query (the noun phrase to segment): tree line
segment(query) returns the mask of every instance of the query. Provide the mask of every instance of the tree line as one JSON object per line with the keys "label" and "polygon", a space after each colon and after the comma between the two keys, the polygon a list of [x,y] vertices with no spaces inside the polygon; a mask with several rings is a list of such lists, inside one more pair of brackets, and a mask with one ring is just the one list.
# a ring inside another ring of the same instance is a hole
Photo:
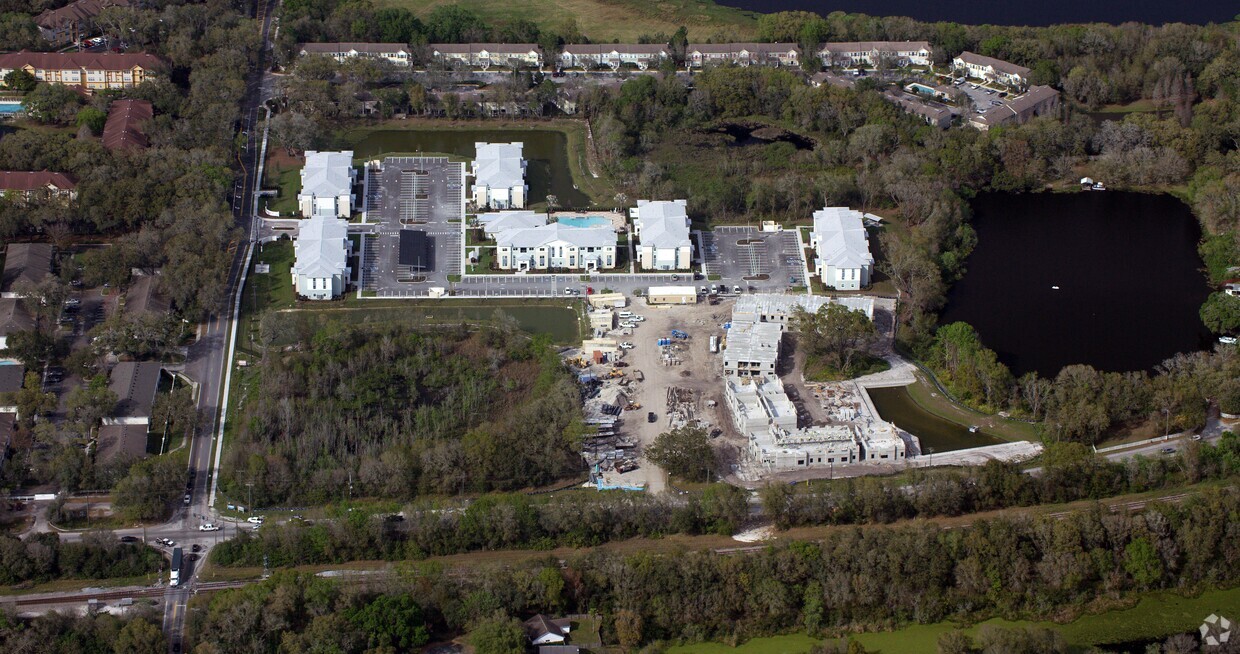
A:
{"label": "tree line", "polygon": [[395,575],[368,590],[286,572],[251,588],[217,593],[205,602],[204,611],[192,613],[191,640],[224,651],[273,651],[283,639],[313,634],[320,644],[355,652],[336,602],[359,606],[374,592],[412,597],[422,610],[431,631],[446,636],[478,632],[502,641],[502,621],[539,612],[558,614],[596,611],[603,616],[602,640],[632,649],[656,641],[738,640],[796,629],[819,635],[949,620],[972,622],[996,616],[1012,619],[1042,619],[1080,613],[1092,601],[1153,589],[1209,587],[1233,582],[1240,545],[1226,536],[1229,516],[1240,507],[1240,495],[1232,490],[1208,491],[1177,506],[1153,505],[1133,516],[1090,509],[1056,518],[1001,517],[946,531],[931,523],[833,530],[817,541],[790,541],[745,555],[686,552],[622,554],[595,550],[566,558],[452,567],[430,563],[399,566]]}
{"label": "tree line", "polygon": [[570,491],[549,499],[518,495],[486,495],[466,502],[421,503],[408,506],[400,514],[372,515],[358,510],[336,519],[309,524],[295,520],[279,525],[269,525],[252,534],[245,532],[212,548],[211,562],[224,566],[287,565],[346,562],[352,560],[406,560],[484,550],[589,547],[636,537],[654,538],[674,534],[733,534],[748,517],[748,492],[722,484],[709,486],[703,493],[682,499],[638,494],[598,494],[593,491]]}
{"label": "tree line", "polygon": [[1221,346],[1214,351],[1179,354],[1158,365],[1153,375],[1146,372],[1104,372],[1082,364],[1066,366],[1049,380],[1031,372],[1017,379],[981,341],[975,330],[965,323],[953,323],[939,327],[928,340],[921,342],[912,352],[928,366],[959,401],[983,412],[1009,411],[1040,422],[1044,438],[1053,441],[1071,441],[1092,444],[1118,428],[1149,421],[1165,434],[1204,427],[1211,403],[1227,411],[1240,408],[1240,358],[1233,347]]}
{"label": "tree line", "polygon": [[163,569],[164,559],[159,552],[141,543],[122,543],[109,531],[84,533],[81,542],[61,542],[58,534],[51,532],[34,533],[23,539],[10,534],[0,534],[0,584],[41,583],[57,579],[103,579],[140,576]]}
{"label": "tree line", "polygon": [[1232,479],[1240,470],[1240,437],[1226,431],[1217,445],[1192,443],[1175,456],[1154,458],[1136,457],[1117,462],[1089,454],[1088,449],[1076,444],[1048,446],[1037,474],[1030,474],[1011,462],[992,461],[975,468],[931,470],[914,470],[897,477],[863,477],[817,483],[811,486],[768,485],[759,492],[766,515],[779,529],[815,525],[880,524],[909,519],[954,516],[1019,507],[1067,503],[1083,500],[1099,500],[1124,494],[1149,492],[1210,480]]}

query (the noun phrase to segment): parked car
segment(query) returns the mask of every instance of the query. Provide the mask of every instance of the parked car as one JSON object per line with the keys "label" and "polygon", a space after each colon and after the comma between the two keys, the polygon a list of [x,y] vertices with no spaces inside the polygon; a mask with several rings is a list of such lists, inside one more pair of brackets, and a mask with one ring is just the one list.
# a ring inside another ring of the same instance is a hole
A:
{"label": "parked car", "polygon": [[629,350],[634,348],[636,346],[630,342],[621,342],[618,347],[622,350]]}
{"label": "parked car", "polygon": [[738,285],[734,285],[732,289],[733,293],[738,294],[742,293],[741,287]]}
{"label": "parked car", "polygon": [[706,286],[700,286],[699,289],[699,294],[702,295],[706,295],[708,294],[708,290]]}
{"label": "parked car", "polygon": [[1235,345],[1237,342],[1237,337],[1231,336],[1219,336],[1218,342],[1224,344]]}
{"label": "parked car", "polygon": [[648,412],[647,417],[647,419],[649,423],[653,423],[657,421],[657,415],[653,412]]}
{"label": "parked car", "polygon": [[264,522],[264,516],[252,516],[247,518],[247,522],[258,525]]}
{"label": "parked car", "polygon": [[192,496],[190,493],[186,493],[183,498],[183,505],[188,506],[192,503]]}
{"label": "parked car", "polygon": [[636,322],[638,323],[643,322],[646,320],[644,316],[638,315],[633,315],[630,319],[631,321]]}
{"label": "parked car", "polygon": [[565,288],[565,295],[576,295],[579,293],[578,289],[572,288]]}
{"label": "parked car", "polygon": [[118,539],[123,543],[134,543],[138,542],[139,538],[132,536],[122,536]]}
{"label": "parked car", "polygon": [[1170,455],[1176,453],[1176,448],[1172,447],[1165,447],[1160,450],[1160,452],[1165,455]]}

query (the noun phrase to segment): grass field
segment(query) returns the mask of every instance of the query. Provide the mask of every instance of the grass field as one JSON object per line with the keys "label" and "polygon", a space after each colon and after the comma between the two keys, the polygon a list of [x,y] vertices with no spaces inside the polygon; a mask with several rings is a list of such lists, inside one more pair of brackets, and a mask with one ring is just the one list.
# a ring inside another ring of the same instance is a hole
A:
{"label": "grass field", "polygon": [[[1085,616],[1064,625],[1046,622],[1011,621],[996,619],[968,627],[967,632],[975,636],[983,625],[1006,627],[1038,626],[1058,630],[1070,644],[1083,648],[1093,645],[1113,644],[1164,638],[1172,634],[1193,631],[1212,613],[1224,616],[1240,615],[1240,588],[1205,592],[1197,597],[1188,598],[1168,592],[1148,593],[1132,608],[1112,610]],[[938,636],[961,627],[953,623],[944,622],[927,625],[915,625],[891,632],[860,634],[852,637],[869,650],[894,654],[936,654]],[[719,643],[701,643],[669,648],[666,654],[806,654],[811,646],[822,641],[802,633],[749,640],[735,648]]]}
{"label": "grass field", "polygon": [[529,20],[545,29],[559,29],[566,21],[575,20],[582,34],[597,42],[614,40],[633,41],[640,36],[661,33],[670,36],[681,26],[688,28],[690,39],[741,40],[753,36],[755,19],[752,13],[717,5],[709,0],[523,0],[519,2],[495,2],[491,0],[380,0],[376,5],[405,7],[424,20],[437,6],[458,5],[473,11],[493,27],[519,20]]}

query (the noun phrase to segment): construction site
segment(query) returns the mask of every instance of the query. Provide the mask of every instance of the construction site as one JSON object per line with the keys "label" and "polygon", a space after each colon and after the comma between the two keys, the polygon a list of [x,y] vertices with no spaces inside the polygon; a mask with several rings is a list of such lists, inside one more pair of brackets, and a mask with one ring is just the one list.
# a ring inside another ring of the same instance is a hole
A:
{"label": "construction site", "polygon": [[595,335],[580,347],[565,352],[566,361],[578,371],[586,420],[598,430],[583,442],[583,455],[591,469],[591,486],[601,489],[647,490],[658,493],[668,489],[668,480],[663,471],[645,461],[641,450],[663,432],[683,425],[700,426],[716,437],[726,428],[727,417],[722,405],[721,371],[716,353],[724,322],[731,311],[728,305],[706,303],[669,306],[649,306],[640,298],[631,307],[623,296],[589,298],[593,307],[589,317]]}

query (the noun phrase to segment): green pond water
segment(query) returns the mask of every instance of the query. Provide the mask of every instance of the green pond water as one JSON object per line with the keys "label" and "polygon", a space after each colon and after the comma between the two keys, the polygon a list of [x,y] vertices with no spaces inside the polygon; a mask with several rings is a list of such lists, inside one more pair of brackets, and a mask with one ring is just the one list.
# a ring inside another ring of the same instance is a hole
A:
{"label": "green pond water", "polygon": [[458,130],[412,129],[408,130],[379,130],[368,133],[352,145],[356,157],[372,157],[386,153],[434,152],[455,155],[472,159],[475,154],[475,142],[522,142],[524,155],[527,161],[527,180],[530,201],[534,203],[544,202],[547,195],[556,195],[562,209],[590,207],[590,198],[583,192],[575,188],[568,162],[568,149],[567,136],[562,132],[550,130],[515,130],[493,129]]}
{"label": "green pond water", "polygon": [[955,423],[928,412],[915,402],[905,387],[866,389],[881,418],[916,436],[920,440],[923,451],[933,448],[934,452],[944,452],[995,444],[1003,441],[982,431],[970,432],[967,426]]}

